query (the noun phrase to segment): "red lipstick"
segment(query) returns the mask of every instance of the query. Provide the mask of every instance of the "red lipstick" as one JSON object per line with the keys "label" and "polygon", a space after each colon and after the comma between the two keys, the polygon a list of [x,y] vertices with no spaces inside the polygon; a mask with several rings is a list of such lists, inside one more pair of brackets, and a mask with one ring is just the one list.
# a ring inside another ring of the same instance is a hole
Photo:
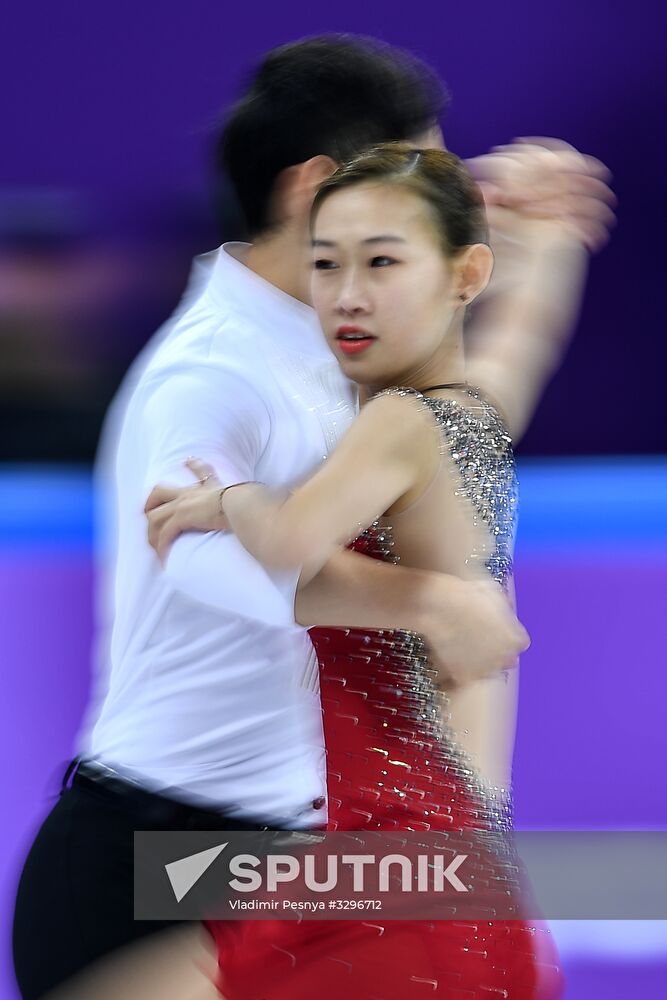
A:
{"label": "red lipstick", "polygon": [[376,338],[367,331],[360,327],[353,325],[345,325],[339,327],[336,332],[336,338],[342,352],[348,355],[353,355],[361,353],[369,348]]}

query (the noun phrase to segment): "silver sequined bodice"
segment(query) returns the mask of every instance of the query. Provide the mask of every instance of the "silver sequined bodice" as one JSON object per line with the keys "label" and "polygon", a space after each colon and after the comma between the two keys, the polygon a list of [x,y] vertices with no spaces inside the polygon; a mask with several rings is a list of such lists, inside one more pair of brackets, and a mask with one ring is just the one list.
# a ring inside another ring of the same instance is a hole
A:
{"label": "silver sequined bodice", "polygon": [[511,578],[513,569],[513,549],[518,509],[518,485],[511,439],[497,411],[472,386],[460,390],[472,401],[469,405],[456,399],[425,396],[413,389],[399,388],[385,390],[380,395],[414,396],[431,412],[442,432],[442,450],[449,453],[460,477],[456,493],[469,502],[474,527],[486,526],[490,541],[476,548],[469,554],[467,562],[480,561],[495,580],[505,588]]}

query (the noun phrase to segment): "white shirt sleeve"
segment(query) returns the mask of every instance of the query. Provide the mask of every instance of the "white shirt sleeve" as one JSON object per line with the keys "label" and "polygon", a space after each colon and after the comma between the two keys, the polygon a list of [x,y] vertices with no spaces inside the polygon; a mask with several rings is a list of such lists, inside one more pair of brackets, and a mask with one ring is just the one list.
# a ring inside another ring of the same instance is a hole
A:
{"label": "white shirt sleeve", "polygon": [[[267,407],[256,391],[241,375],[223,369],[200,367],[184,373],[175,373],[162,379],[148,401],[142,417],[148,443],[147,468],[144,483],[145,499],[158,482],[187,486],[194,482],[192,473],[184,464],[188,457],[198,458],[210,464],[223,484],[255,480],[258,461],[268,442],[272,422]],[[272,572],[265,569],[243,547],[233,533],[212,532],[207,534],[190,533],[180,536],[171,548],[164,571],[174,587],[194,599],[217,608],[271,625],[294,626],[294,603],[299,572]]]}

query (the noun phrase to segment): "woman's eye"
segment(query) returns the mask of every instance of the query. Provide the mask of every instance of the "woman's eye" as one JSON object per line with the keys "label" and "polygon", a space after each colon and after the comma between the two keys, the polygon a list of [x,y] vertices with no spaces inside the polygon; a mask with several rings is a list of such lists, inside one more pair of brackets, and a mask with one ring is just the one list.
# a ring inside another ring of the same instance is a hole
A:
{"label": "woman's eye", "polygon": [[329,270],[337,267],[338,265],[334,261],[326,259],[316,259],[314,262],[314,268],[320,270]]}
{"label": "woman's eye", "polygon": [[374,267],[381,267],[388,266],[392,264],[396,263],[396,260],[388,256],[383,255],[372,257],[371,266]]}

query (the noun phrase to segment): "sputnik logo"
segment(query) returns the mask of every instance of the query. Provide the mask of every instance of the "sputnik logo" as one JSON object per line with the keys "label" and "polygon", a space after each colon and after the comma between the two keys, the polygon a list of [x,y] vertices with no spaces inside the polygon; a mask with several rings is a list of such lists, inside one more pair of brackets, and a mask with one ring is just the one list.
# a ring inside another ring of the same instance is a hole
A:
{"label": "sputnik logo", "polygon": [[226,847],[227,843],[193,854],[165,865],[166,871],[177,901],[181,901],[213,863]]}

